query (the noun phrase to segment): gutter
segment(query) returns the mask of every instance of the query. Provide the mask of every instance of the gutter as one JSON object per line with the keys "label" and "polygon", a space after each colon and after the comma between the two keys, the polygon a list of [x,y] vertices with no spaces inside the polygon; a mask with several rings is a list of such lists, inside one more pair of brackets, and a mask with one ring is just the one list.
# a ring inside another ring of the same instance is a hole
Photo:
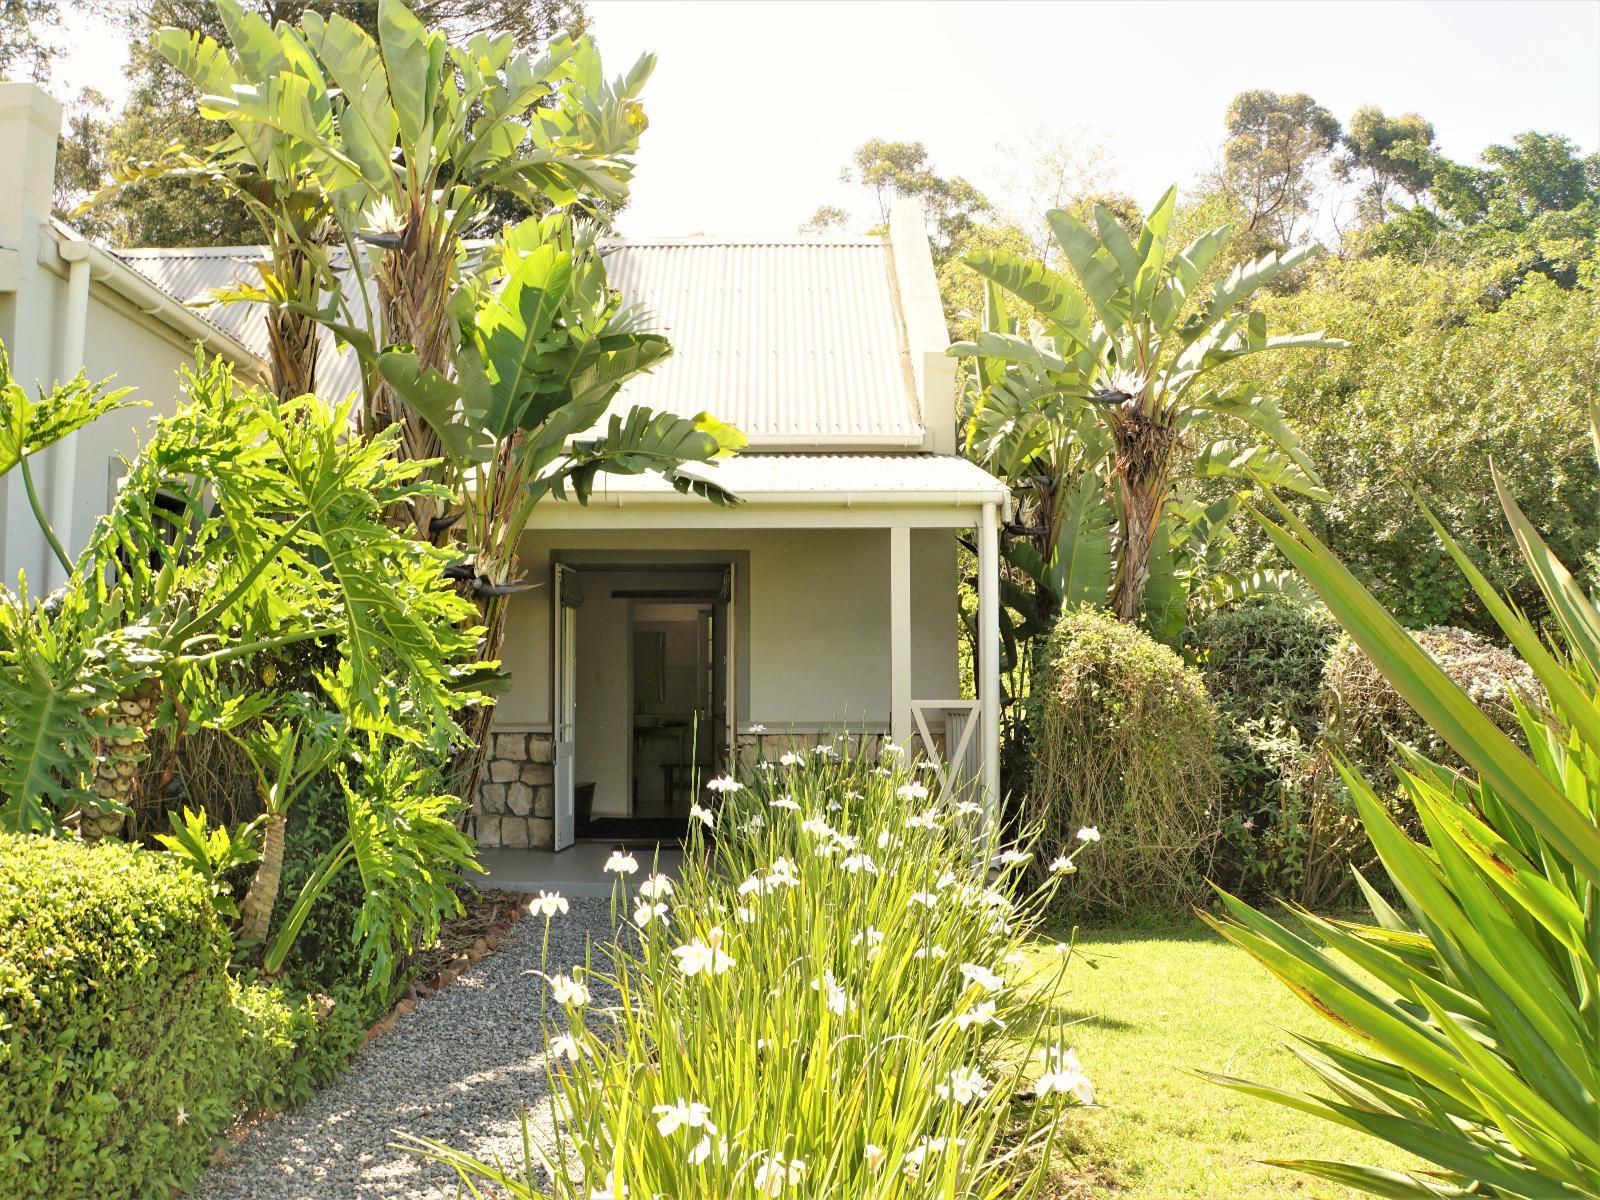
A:
{"label": "gutter", "polygon": [[[830,508],[914,507],[962,508],[1000,505],[1009,519],[1010,493],[1002,489],[991,490],[919,491],[828,491],[735,493],[741,501],[756,506],[764,505]],[[660,507],[705,506],[701,497],[672,492],[597,489],[591,494],[587,507]]]}
{"label": "gutter", "polygon": [[[49,224],[39,252],[39,263],[58,275],[65,275],[71,289],[75,267],[85,263],[89,276],[131,304],[137,311],[152,317],[190,342],[198,342],[210,353],[219,355],[254,372],[265,373],[265,364],[250,349],[163,290],[116,255],[83,238],[56,222]],[[81,310],[74,308],[69,289],[68,319],[78,321],[77,327],[65,330],[64,342],[78,346],[78,360],[66,377],[83,367],[81,352],[87,315],[87,290],[84,294]]]}

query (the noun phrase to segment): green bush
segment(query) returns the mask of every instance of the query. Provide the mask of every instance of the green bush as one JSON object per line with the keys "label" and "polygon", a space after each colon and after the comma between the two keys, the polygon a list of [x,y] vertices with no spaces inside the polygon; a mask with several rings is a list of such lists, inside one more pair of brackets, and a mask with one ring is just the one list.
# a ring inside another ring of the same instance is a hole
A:
{"label": "green bush", "polygon": [[1084,609],[1064,614],[1053,633],[1039,687],[1033,738],[1035,757],[1032,789],[1024,819],[1040,825],[1042,860],[1071,850],[1079,827],[1093,827],[1102,835],[1098,869],[1073,892],[1074,904],[1110,912],[1181,909],[1200,896],[1220,827],[1221,771],[1215,744],[1216,714],[1200,674],[1144,632],[1101,611]]}
{"label": "green bush", "polygon": [[245,1106],[280,1106],[304,1098],[329,1070],[324,1041],[337,1022],[321,1023],[313,1001],[290,1002],[278,988],[239,982],[227,973],[231,943],[212,906],[205,882],[167,856],[132,847],[0,834],[0,1053],[0,1173],[8,1200],[55,1200],[62,1197],[168,1197],[170,1187],[186,1187],[200,1173],[215,1138]]}
{"label": "green bush", "polygon": [[1328,787],[1335,777],[1319,744],[1324,666],[1339,629],[1324,609],[1273,596],[1210,614],[1196,627],[1204,679],[1218,710],[1217,742],[1223,781],[1221,835],[1211,877],[1231,891],[1257,899],[1280,895],[1323,902],[1349,885],[1342,843],[1361,840],[1338,789]]}
{"label": "green bush", "polygon": [[[1394,257],[1365,260],[1330,259],[1315,266],[1298,292],[1261,300],[1271,326],[1320,329],[1353,343],[1350,350],[1309,360],[1253,356],[1230,368],[1276,397],[1333,496],[1327,503],[1302,508],[1306,519],[1355,575],[1409,628],[1448,624],[1498,634],[1478,597],[1451,565],[1405,488],[1418,489],[1502,591],[1526,610],[1538,611],[1544,602],[1521,567],[1514,543],[1502,535],[1501,514],[1485,470],[1491,457],[1553,550],[1580,569],[1600,544],[1600,491],[1591,484],[1587,405],[1600,391],[1600,298],[1593,261],[1585,266],[1578,286],[1566,290],[1542,274],[1527,275],[1506,295],[1505,278],[1518,264],[1504,261],[1465,265],[1437,259],[1420,266]],[[1232,568],[1279,565],[1259,531],[1242,531]]]}
{"label": "green bush", "polygon": [[1196,639],[1204,652],[1200,663],[1206,686],[1221,715],[1241,722],[1275,718],[1294,728],[1305,740],[1313,739],[1320,724],[1320,697],[1324,664],[1340,630],[1326,610],[1283,597],[1264,597],[1209,614],[1196,625]]}

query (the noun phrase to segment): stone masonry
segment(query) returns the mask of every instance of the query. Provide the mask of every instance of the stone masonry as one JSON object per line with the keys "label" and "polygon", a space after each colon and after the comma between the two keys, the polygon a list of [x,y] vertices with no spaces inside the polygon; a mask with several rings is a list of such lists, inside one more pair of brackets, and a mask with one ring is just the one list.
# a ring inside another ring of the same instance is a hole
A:
{"label": "stone masonry", "polygon": [[480,847],[551,849],[554,841],[554,782],[552,737],[547,733],[493,732],[491,746],[473,813],[476,834]]}

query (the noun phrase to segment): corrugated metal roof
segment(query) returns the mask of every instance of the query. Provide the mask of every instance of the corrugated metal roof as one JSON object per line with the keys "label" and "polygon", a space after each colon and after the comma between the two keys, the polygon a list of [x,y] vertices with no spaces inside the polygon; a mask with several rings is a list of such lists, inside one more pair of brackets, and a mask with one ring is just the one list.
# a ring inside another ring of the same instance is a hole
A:
{"label": "corrugated metal roof", "polygon": [[[790,454],[750,451],[710,464],[691,464],[683,468],[685,474],[714,481],[743,500],[758,500],[764,496],[850,495],[877,502],[908,500],[936,501],[942,504],[1004,502],[1006,486],[975,464],[963,458],[929,454]],[[595,495],[671,496],[674,488],[658,475],[601,474],[596,481]]]}
{"label": "corrugated metal roof", "polygon": [[607,253],[608,272],[626,298],[647,308],[674,345],[674,355],[655,372],[630,384],[618,398],[618,408],[638,404],[688,415],[707,410],[742,429],[754,444],[778,440],[855,442],[868,438],[920,439],[922,430],[903,353],[904,337],[894,295],[888,247],[880,238],[847,240],[730,243],[690,242],[621,242]]}
{"label": "corrugated metal roof", "polygon": [[[259,285],[260,279],[256,264],[264,259],[264,247],[243,246],[166,249],[132,249],[113,252],[163,289],[196,309],[211,323],[224,330],[266,362],[269,356],[269,341],[263,306],[255,304],[208,303],[211,291],[239,282]],[[359,369],[354,352],[340,351],[332,334],[324,329],[319,335],[318,394],[341,401],[359,386]]]}
{"label": "corrugated metal roof", "polygon": [[[607,271],[628,302],[643,305],[674,344],[674,355],[654,372],[628,383],[612,407],[621,412],[637,404],[690,416],[705,410],[741,429],[755,446],[833,445],[841,446],[912,445],[923,435],[887,243],[881,238],[810,238],[804,239],[716,241],[703,239],[614,241],[606,244]],[[190,301],[235,280],[255,281],[259,248],[235,247],[186,250],[135,250],[121,252],[132,265],[173,294]],[[221,305],[208,308],[208,318],[266,357],[267,337],[260,311],[255,305]],[[319,392],[342,397],[359,378],[350,354],[335,360],[330,338],[319,374]]]}

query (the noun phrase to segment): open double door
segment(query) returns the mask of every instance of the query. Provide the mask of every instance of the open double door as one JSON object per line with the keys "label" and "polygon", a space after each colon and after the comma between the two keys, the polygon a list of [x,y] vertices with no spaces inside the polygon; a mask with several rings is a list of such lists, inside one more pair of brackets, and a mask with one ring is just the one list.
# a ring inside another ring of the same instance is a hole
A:
{"label": "open double door", "polygon": [[[552,711],[554,779],[554,849],[561,850],[573,845],[576,835],[576,753],[578,733],[577,693],[579,640],[576,620],[582,592],[576,585],[576,567],[558,562],[552,569],[553,646],[552,661]],[[722,574],[714,620],[720,622],[720,635],[714,639],[719,649],[722,684],[714,717],[720,726],[723,769],[727,769],[737,745],[737,666],[735,621],[737,580],[733,563],[721,565]]]}

